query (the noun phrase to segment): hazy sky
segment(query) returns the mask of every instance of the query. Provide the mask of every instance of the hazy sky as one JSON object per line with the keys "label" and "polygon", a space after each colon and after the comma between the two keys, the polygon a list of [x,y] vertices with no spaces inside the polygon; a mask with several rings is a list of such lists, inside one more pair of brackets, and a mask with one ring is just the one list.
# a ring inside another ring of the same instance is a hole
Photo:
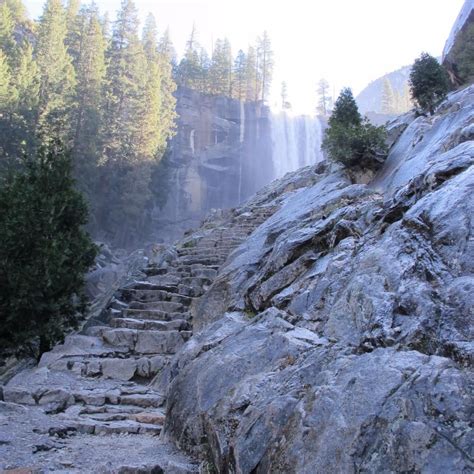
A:
{"label": "hazy sky", "polygon": [[[269,31],[275,54],[275,72],[273,86],[273,103],[279,96],[281,81],[287,80],[289,99],[297,112],[313,112],[316,101],[316,83],[321,77],[325,77],[337,93],[342,86],[350,86],[357,95],[368,83],[382,75],[412,62],[423,51],[439,56],[464,0],[206,0],[169,1],[155,0],[134,0],[143,18],[149,11],[155,15],[161,31],[169,26],[176,49],[181,53],[194,21],[198,29],[200,42],[210,51],[213,39],[226,36],[230,39],[235,54],[239,48],[245,49],[265,29]],[[112,14],[120,7],[120,0],[95,0],[102,11],[108,11]],[[39,17],[44,0],[26,0],[25,3],[33,18]]]}

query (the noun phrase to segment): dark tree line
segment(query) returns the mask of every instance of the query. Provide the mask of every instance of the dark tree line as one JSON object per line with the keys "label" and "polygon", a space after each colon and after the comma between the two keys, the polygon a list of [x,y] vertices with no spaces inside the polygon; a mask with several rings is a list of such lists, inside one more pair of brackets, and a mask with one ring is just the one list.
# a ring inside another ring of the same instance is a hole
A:
{"label": "dark tree line", "polygon": [[266,31],[259,37],[254,45],[249,46],[247,52],[240,50],[233,57],[231,45],[228,39],[219,39],[214,43],[212,56],[199,44],[196,28],[194,27],[187,42],[184,56],[176,67],[176,79],[178,84],[208,94],[225,96],[245,101],[266,101],[272,81],[274,60],[270,37]]}
{"label": "dark tree line", "polygon": [[0,0],[0,167],[18,166],[19,158],[24,154],[33,155],[38,148],[59,140],[70,151],[78,186],[87,198],[91,209],[91,230],[121,245],[129,245],[129,234],[139,234],[146,226],[146,210],[152,194],[151,180],[175,127],[175,85],[172,63],[173,49],[167,33],[159,38],[154,18],[149,15],[140,37],[138,14],[132,0],[123,0],[115,22],[111,25],[100,13],[94,3],[82,5],[79,0],[69,0],[66,6],[59,0],[47,0],[39,22],[29,21],[21,0]]}

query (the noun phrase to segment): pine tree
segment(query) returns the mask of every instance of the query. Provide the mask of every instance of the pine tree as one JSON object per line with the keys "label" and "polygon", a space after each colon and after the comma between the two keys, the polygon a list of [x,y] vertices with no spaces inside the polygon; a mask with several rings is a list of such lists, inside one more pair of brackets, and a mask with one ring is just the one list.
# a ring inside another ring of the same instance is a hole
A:
{"label": "pine tree", "polygon": [[362,119],[358,109],[357,105],[350,88],[343,88],[335,103],[333,111],[329,120],[330,125],[334,123],[349,127],[352,126],[360,126]]}
{"label": "pine tree", "polygon": [[47,142],[54,138],[59,138],[66,143],[70,140],[74,89],[75,85],[75,76],[71,58],[68,54],[65,43],[66,35],[66,19],[65,12],[60,0],[48,0],[46,4],[39,24],[36,57],[41,77],[38,128],[38,134],[43,142]]}
{"label": "pine tree", "polygon": [[8,4],[6,2],[0,4],[0,46],[2,49],[4,54],[11,65],[13,65],[13,63],[15,52],[15,47],[16,45],[13,34],[15,26],[15,21],[11,10]]}
{"label": "pine tree", "polygon": [[85,311],[85,299],[83,295],[84,274],[94,262],[96,248],[83,228],[87,220],[87,208],[81,196],[74,188],[70,160],[65,153],[56,147],[48,151],[43,150],[33,159],[26,161],[22,169],[7,177],[0,187],[0,294],[0,345],[13,348],[39,340],[39,355],[47,350],[69,330],[75,327],[79,314]]}
{"label": "pine tree", "polygon": [[9,107],[10,103],[11,77],[10,68],[8,64],[7,58],[2,49],[0,49],[0,104],[2,116],[5,114]]}
{"label": "pine tree", "polygon": [[176,110],[176,99],[174,95],[176,88],[176,84],[173,77],[173,73],[176,62],[176,52],[170,39],[169,30],[165,30],[163,35],[159,42],[158,47],[159,59],[161,75],[161,110],[160,114],[161,120],[161,133],[167,142],[175,133],[175,121],[177,117]]}
{"label": "pine tree", "polygon": [[0,3],[8,6],[14,22],[16,25],[23,24],[27,22],[26,9],[21,0],[1,0]]}
{"label": "pine tree", "polygon": [[79,59],[81,44],[81,33],[84,28],[84,24],[87,20],[86,9],[85,7],[80,13],[80,0],[68,0],[66,11],[66,24],[67,32],[65,40],[65,45],[66,43],[68,53],[71,57],[74,65],[76,66]]}
{"label": "pine tree", "polygon": [[435,58],[427,53],[422,53],[420,57],[416,59],[410,73],[410,77],[409,81],[410,85],[411,95],[413,99],[419,106],[423,112],[428,112],[432,115],[436,106],[445,98],[448,91],[448,80],[447,73]]}
{"label": "pine tree", "polygon": [[258,73],[257,55],[254,47],[250,46],[248,50],[247,56],[246,71],[246,101],[257,101],[260,96],[260,83]]}
{"label": "pine tree", "polygon": [[239,50],[236,57],[234,62],[233,75],[233,98],[241,101],[246,99],[246,77],[247,59],[245,53],[241,50]]}
{"label": "pine tree", "polygon": [[[143,203],[147,201],[150,195],[148,186],[150,176],[141,172],[140,167],[147,168],[146,163],[155,158],[149,151],[153,149],[150,143],[154,136],[149,130],[155,124],[147,123],[149,92],[148,62],[143,46],[138,37],[138,14],[135,6],[131,0],[123,0],[114,25],[110,49],[108,53],[108,65],[106,79],[106,92],[104,116],[104,130],[103,137],[104,149],[101,161],[103,166],[101,180],[105,190],[101,200],[100,221],[104,222],[107,230],[116,234],[117,244],[128,245],[128,229],[140,226],[140,218],[143,213]],[[133,186],[140,187],[140,193],[127,195],[133,184],[129,181],[134,181]]]}
{"label": "pine tree", "polygon": [[197,38],[197,31],[194,24],[191,33],[186,45],[184,56],[179,65],[178,70],[178,80],[180,85],[193,89],[199,90],[199,87],[202,76],[199,57],[201,48],[199,45]]}
{"label": "pine tree", "polygon": [[270,89],[273,73],[273,52],[271,46],[271,40],[266,30],[261,37],[257,39],[258,63],[258,69],[261,80],[261,100],[265,101]]}
{"label": "pine tree", "polygon": [[11,75],[10,68],[8,64],[7,58],[1,48],[0,50],[0,166],[10,154],[10,151],[8,145],[8,138],[11,132],[10,127],[11,101],[10,103],[11,81]]}
{"label": "pine tree", "polygon": [[141,156],[158,157],[159,149],[163,152],[167,141],[161,136],[161,106],[162,98],[161,83],[162,85],[160,63],[158,49],[158,36],[156,22],[153,15],[149,14],[146,20],[143,32],[143,45],[146,58],[147,67],[146,82],[144,93],[147,106],[144,113],[141,118],[143,122],[140,128],[142,135],[140,139],[142,148],[140,152]]}
{"label": "pine tree", "polygon": [[13,112],[11,116],[11,127],[9,141],[12,156],[20,157],[24,154],[31,154],[36,146],[34,130],[37,119],[39,99],[40,79],[38,67],[33,56],[33,48],[26,38],[18,49],[17,65],[14,71],[12,82],[15,90]]}
{"label": "pine tree", "polygon": [[394,114],[397,112],[396,101],[396,96],[391,83],[389,79],[386,76],[383,81],[381,101],[381,113],[386,114]]}
{"label": "pine tree", "polygon": [[230,96],[232,79],[231,75],[232,63],[232,58],[230,44],[227,39],[224,40],[218,39],[215,44],[214,53],[213,51],[212,61],[209,73],[210,79],[210,92],[215,95]]}
{"label": "pine tree", "polygon": [[100,142],[103,118],[102,113],[103,97],[102,93],[105,81],[105,56],[106,42],[103,32],[97,7],[91,6],[81,9],[80,15],[81,19],[77,40],[80,47],[77,51],[77,57],[75,62],[77,82],[75,100],[77,106],[75,110],[73,125],[74,139],[72,153],[75,174],[80,189],[87,197],[92,209],[92,214],[95,215],[96,170],[100,149]]}
{"label": "pine tree", "polygon": [[328,115],[330,101],[329,90],[329,85],[326,79],[322,78],[318,83],[317,90],[318,98],[318,104],[317,109],[318,113],[324,116]]}
{"label": "pine tree", "polygon": [[335,104],[323,142],[323,148],[328,154],[330,159],[341,163],[348,167],[356,167],[375,170],[380,167],[387,155],[387,148],[385,143],[386,131],[384,127],[374,127],[366,117],[363,121],[350,88],[345,88],[341,92]]}

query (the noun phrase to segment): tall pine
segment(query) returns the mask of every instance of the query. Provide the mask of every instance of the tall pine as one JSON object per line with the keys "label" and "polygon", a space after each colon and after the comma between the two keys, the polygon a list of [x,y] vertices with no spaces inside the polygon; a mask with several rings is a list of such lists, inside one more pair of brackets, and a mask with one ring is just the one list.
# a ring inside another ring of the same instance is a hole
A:
{"label": "tall pine", "polygon": [[59,139],[68,144],[71,137],[71,129],[75,80],[75,76],[71,58],[68,53],[65,42],[67,30],[66,13],[60,0],[47,0],[39,25],[38,34],[36,56],[40,74],[40,84],[38,126],[37,132],[42,142],[46,143],[54,139]]}

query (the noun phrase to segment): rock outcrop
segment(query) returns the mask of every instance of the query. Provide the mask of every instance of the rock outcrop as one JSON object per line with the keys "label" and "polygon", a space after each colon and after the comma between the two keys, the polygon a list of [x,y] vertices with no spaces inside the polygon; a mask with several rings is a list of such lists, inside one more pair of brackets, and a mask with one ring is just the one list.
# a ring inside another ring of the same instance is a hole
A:
{"label": "rock outcrop", "polygon": [[171,379],[164,432],[167,437],[177,441],[181,448],[210,460],[218,472],[256,473],[383,472],[468,472],[473,469],[472,390],[474,280],[473,209],[474,165],[474,86],[450,95],[433,117],[406,116],[392,124],[394,144],[386,165],[370,185],[352,183],[344,171],[330,164],[303,169],[265,188],[240,211],[250,215],[263,205],[277,209],[230,256],[211,287],[195,306],[193,325],[198,332],[175,357],[166,379]]}
{"label": "rock outcrop", "polygon": [[226,97],[208,95],[186,88],[179,88],[176,95],[178,116],[177,133],[170,145],[171,154],[166,158],[159,187],[163,187],[165,191],[164,204],[162,208],[156,203],[152,216],[154,237],[168,242],[182,237],[184,231],[198,226],[203,217],[212,209],[232,208],[242,203],[274,178],[269,113],[269,109],[260,102],[246,103]]}
{"label": "rock outcrop", "polygon": [[[454,86],[460,86],[467,83],[472,83],[474,80],[474,66],[472,57],[474,53],[474,0],[465,0],[464,4],[453,26],[452,30],[443,50],[442,62],[449,74],[451,81]],[[465,63],[469,62],[469,66]]]}

